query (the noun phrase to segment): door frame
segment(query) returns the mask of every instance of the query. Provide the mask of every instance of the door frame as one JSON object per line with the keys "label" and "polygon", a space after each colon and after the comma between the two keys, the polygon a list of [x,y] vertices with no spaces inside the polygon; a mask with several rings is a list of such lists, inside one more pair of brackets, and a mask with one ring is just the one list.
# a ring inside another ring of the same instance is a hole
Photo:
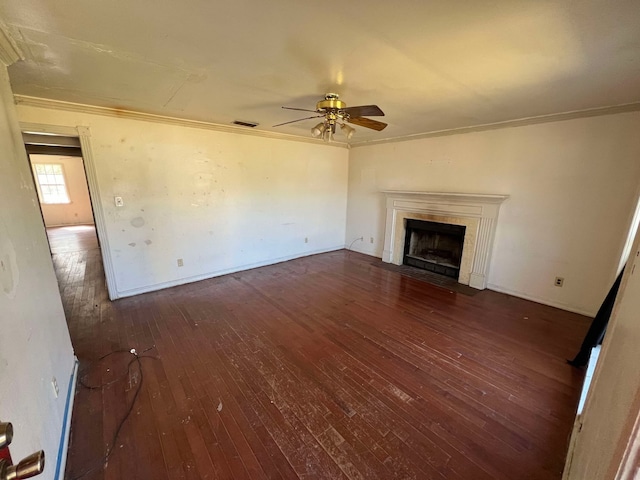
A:
{"label": "door frame", "polygon": [[108,235],[106,227],[105,216],[95,167],[95,163],[91,146],[91,135],[89,127],[85,126],[72,127],[25,122],[20,122],[20,127],[23,132],[79,137],[91,204],[93,210],[95,225],[101,251],[108,293],[110,300],[119,298]]}
{"label": "door frame", "polygon": [[[597,478],[624,480],[635,478],[634,468],[640,461],[640,396],[640,384],[635,377],[626,382],[627,393],[633,390],[633,401],[627,407],[628,411],[625,418],[614,433],[615,438],[603,439],[602,441],[615,442],[615,446],[609,457],[603,457],[593,446],[599,439],[596,432],[583,433],[583,426],[587,421],[596,422],[608,421],[609,416],[605,419],[601,408],[593,407],[595,394],[601,397],[611,396],[611,392],[604,390],[612,386],[605,383],[607,377],[603,377],[603,370],[610,370],[612,365],[617,366],[628,359],[608,353],[620,343],[614,343],[624,336],[629,336],[627,324],[623,324],[621,332],[618,327],[620,306],[626,302],[627,286],[639,263],[637,259],[640,255],[640,229],[635,234],[629,259],[616,300],[602,348],[587,396],[582,414],[576,417],[567,455],[562,480],[572,480],[583,472],[574,462],[574,456],[579,449],[582,457],[588,456],[597,458],[605,468]],[[585,442],[585,434],[588,438]]]}

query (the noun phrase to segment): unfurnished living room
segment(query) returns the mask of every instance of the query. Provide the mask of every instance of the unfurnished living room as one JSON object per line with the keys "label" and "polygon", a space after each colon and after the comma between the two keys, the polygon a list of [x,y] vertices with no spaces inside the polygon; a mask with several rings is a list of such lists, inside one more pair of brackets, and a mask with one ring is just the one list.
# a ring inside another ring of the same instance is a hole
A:
{"label": "unfurnished living room", "polygon": [[261,2],[0,0],[0,479],[320,479],[587,480],[640,478],[640,281],[635,267],[640,255],[640,7],[639,1],[439,1]]}

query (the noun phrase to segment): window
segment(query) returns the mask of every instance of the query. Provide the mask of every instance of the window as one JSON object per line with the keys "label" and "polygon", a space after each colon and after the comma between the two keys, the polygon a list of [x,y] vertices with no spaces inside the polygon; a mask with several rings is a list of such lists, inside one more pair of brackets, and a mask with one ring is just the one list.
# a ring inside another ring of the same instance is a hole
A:
{"label": "window", "polygon": [[46,204],[59,204],[70,203],[65,180],[63,169],[61,164],[33,164],[33,169],[39,198],[41,203]]}

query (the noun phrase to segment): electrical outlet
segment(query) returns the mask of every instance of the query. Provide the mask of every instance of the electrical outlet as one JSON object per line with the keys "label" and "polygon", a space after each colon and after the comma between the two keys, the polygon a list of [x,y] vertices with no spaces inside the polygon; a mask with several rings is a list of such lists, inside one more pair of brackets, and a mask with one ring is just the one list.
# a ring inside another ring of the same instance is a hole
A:
{"label": "electrical outlet", "polygon": [[370,243],[373,244],[374,242],[374,237],[370,237]]}
{"label": "electrical outlet", "polygon": [[114,202],[116,207],[123,207],[124,205],[123,198],[120,196],[115,196],[114,198]]}
{"label": "electrical outlet", "polygon": [[562,287],[564,282],[564,278],[562,277],[555,277],[554,284],[554,286],[561,287]]}
{"label": "electrical outlet", "polygon": [[55,398],[58,398],[59,394],[59,389],[56,377],[53,377],[52,381],[52,385],[54,392]]}
{"label": "electrical outlet", "polygon": [[308,243],[308,237],[305,237],[304,242],[307,243]]}
{"label": "electrical outlet", "polygon": [[183,267],[184,265],[183,259],[182,258],[178,258],[180,259],[177,259],[177,266],[179,267]]}

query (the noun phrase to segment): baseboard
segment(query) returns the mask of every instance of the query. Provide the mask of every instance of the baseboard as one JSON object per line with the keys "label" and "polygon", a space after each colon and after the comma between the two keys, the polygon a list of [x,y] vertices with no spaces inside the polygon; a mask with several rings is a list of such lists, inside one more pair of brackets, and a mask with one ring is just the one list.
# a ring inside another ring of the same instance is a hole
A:
{"label": "baseboard", "polygon": [[590,317],[595,317],[595,312],[590,311],[577,307],[565,304],[560,302],[556,302],[518,291],[509,289],[504,287],[489,283],[487,285],[487,289],[506,294],[552,307]]}
{"label": "baseboard", "polygon": [[374,251],[367,249],[361,249],[357,248],[358,243],[356,246],[352,246],[346,245],[343,247],[348,250],[366,255],[383,260],[386,252],[380,252],[378,253],[375,249]]}
{"label": "baseboard", "polygon": [[198,275],[160,283],[142,287],[119,291],[116,298],[122,298],[155,291],[208,279],[252,269],[276,264],[295,259],[313,255],[335,251],[345,249],[343,244],[338,246],[316,250],[268,260],[261,262],[239,266]]}
{"label": "baseboard", "polygon": [[78,364],[78,359],[74,355],[74,364],[68,388],[63,419],[63,424],[62,428],[54,478],[57,480],[63,480],[65,472],[68,446],[69,444],[71,420],[77,382]]}
{"label": "baseboard", "polygon": [[82,223],[69,223],[53,224],[45,225],[45,228],[53,228],[64,227],[83,226],[89,226],[93,227],[95,225],[91,223],[80,222]]}

